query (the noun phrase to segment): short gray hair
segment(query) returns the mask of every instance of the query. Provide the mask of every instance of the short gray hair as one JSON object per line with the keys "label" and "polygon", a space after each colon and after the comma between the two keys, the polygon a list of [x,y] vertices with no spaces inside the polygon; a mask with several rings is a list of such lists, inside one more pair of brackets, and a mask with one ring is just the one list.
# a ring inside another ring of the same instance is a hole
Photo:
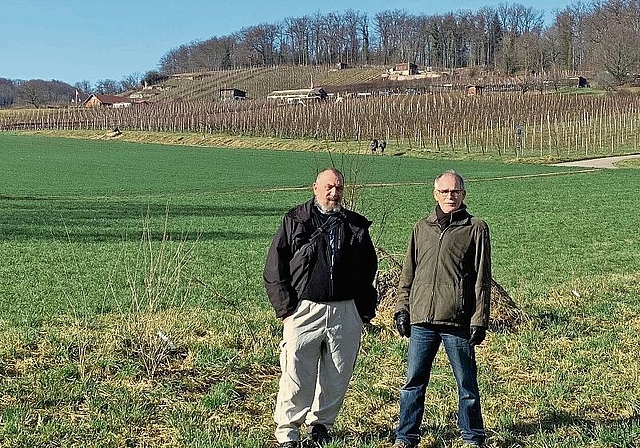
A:
{"label": "short gray hair", "polygon": [[465,190],[465,185],[464,180],[460,174],[453,170],[447,170],[435,178],[434,183],[434,189],[437,189],[437,185],[439,180],[445,176],[454,176],[458,185],[460,189]]}
{"label": "short gray hair", "polygon": [[320,175],[327,171],[331,172],[342,180],[343,184],[345,182],[345,178],[343,173],[341,171],[334,167],[326,167],[318,172],[318,174],[316,178],[316,182]]}

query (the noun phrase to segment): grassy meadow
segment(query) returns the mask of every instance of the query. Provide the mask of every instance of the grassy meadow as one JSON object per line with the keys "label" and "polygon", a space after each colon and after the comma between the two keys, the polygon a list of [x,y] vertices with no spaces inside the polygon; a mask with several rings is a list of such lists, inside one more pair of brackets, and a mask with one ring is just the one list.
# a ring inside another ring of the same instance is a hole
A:
{"label": "grassy meadow", "polygon": [[[498,160],[455,160],[322,152],[206,148],[112,141],[67,139],[5,133],[0,135],[3,171],[0,184],[0,447],[264,447],[274,445],[272,414],[277,389],[280,324],[274,316],[262,287],[262,269],[267,249],[285,210],[311,197],[310,185],[318,169],[333,164],[347,174],[349,202],[374,222],[371,232],[377,246],[400,262],[414,223],[432,210],[431,180],[444,169],[457,169],[467,180],[469,210],[490,223],[495,277],[528,318],[515,332],[491,332],[478,351],[483,410],[491,447],[634,447],[640,445],[640,246],[637,203],[640,192],[640,172],[635,162],[615,171],[504,163]],[[406,342],[393,330],[390,303],[382,303],[378,316],[366,330],[357,369],[335,429],[336,440],[330,447],[390,447],[398,412],[398,391],[404,380]],[[455,384],[443,352],[439,354],[428,392],[421,447],[458,447]],[[390,268],[385,257],[380,269]]]}

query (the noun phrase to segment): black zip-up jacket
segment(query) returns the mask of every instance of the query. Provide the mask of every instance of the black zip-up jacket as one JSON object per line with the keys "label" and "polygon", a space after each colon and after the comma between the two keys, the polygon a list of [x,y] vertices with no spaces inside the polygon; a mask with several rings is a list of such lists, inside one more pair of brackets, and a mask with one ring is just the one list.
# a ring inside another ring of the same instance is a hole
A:
{"label": "black zip-up jacket", "polygon": [[[346,209],[323,219],[313,199],[292,209],[286,213],[269,249],[263,275],[266,292],[277,316],[281,318],[293,312],[300,300],[308,300],[316,302],[326,302],[346,300],[354,300],[362,321],[367,323],[374,317],[377,304],[377,293],[373,285],[377,267],[377,256],[367,228],[372,224],[365,217],[355,212]],[[335,237],[333,253],[329,241],[330,231]]]}

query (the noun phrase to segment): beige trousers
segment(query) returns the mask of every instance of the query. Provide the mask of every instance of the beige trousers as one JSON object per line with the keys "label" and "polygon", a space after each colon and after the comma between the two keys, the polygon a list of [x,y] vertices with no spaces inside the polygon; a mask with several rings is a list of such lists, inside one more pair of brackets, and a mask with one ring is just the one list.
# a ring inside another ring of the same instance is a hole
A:
{"label": "beige trousers", "polygon": [[281,350],[280,361],[282,371],[274,416],[276,424],[275,436],[279,443],[300,440],[300,427],[304,424],[308,425],[321,424],[331,428],[342,405],[354,368],[359,349],[363,323],[358,313],[353,300],[336,302],[318,303],[302,300],[292,315],[284,320],[283,339],[280,345]]}

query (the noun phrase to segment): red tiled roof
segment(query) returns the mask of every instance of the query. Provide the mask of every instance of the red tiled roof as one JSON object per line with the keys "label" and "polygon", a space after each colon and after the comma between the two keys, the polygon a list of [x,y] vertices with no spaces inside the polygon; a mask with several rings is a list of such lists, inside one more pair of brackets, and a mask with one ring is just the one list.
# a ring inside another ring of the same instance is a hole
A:
{"label": "red tiled roof", "polygon": [[97,94],[95,95],[94,95],[98,100],[104,104],[127,103],[131,103],[132,101],[131,99],[118,96],[114,95],[107,95]]}

